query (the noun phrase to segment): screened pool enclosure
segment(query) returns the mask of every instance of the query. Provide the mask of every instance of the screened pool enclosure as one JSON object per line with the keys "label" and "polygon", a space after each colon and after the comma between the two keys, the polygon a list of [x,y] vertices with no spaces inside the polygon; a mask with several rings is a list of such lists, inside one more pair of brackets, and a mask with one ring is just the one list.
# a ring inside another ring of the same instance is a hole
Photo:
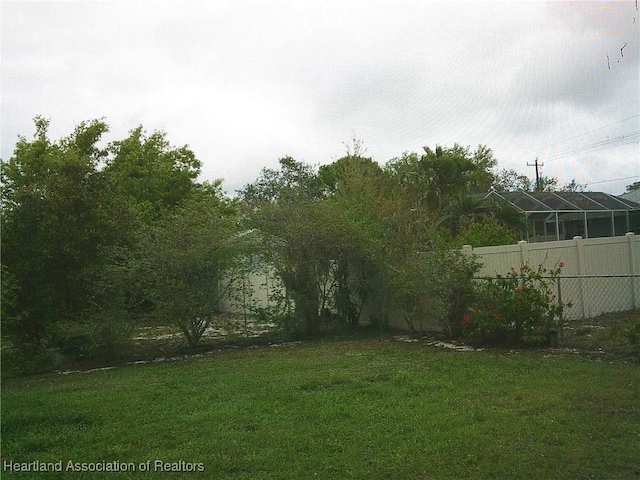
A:
{"label": "screened pool enclosure", "polygon": [[586,238],[617,236],[623,235],[629,232],[640,233],[640,204],[602,192],[501,192],[493,191],[482,195],[486,200],[509,205],[526,216],[530,226],[527,241],[534,242],[571,239],[575,236]]}

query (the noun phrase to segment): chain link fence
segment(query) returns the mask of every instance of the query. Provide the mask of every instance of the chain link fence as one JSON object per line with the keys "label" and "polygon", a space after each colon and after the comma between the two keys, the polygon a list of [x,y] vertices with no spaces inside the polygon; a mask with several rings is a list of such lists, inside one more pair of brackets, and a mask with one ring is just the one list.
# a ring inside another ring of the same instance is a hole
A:
{"label": "chain link fence", "polygon": [[[552,342],[552,346],[584,355],[601,359],[613,358],[640,362],[640,346],[630,341],[630,333],[640,318],[640,274],[619,274],[617,275],[563,275],[556,278],[554,295],[557,302],[565,305],[563,316],[557,338]],[[491,277],[475,279],[479,281],[496,280]]]}
{"label": "chain link fence", "polygon": [[587,319],[614,312],[632,311],[640,308],[640,275],[622,274],[620,275],[565,275],[558,277],[556,284],[558,301],[567,304],[571,303],[572,307],[566,310],[565,320]]}
{"label": "chain link fence", "polygon": [[636,274],[619,275],[566,275],[558,278],[556,284],[558,301],[572,306],[566,308],[559,340],[562,347],[575,349],[579,352],[602,358],[612,357],[637,358],[637,349],[630,344],[629,332],[640,316],[640,275]]}

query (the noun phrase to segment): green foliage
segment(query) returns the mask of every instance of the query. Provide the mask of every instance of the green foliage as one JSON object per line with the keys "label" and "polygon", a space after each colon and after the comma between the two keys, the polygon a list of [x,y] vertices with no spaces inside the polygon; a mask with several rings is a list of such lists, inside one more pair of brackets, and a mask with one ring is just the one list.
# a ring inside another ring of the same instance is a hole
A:
{"label": "green foliage", "polygon": [[300,331],[306,334],[317,334],[320,329],[323,311],[331,307],[330,301],[335,288],[335,283],[332,274],[337,256],[337,251],[344,239],[339,228],[339,219],[334,216],[327,204],[315,204],[301,203],[289,209],[287,217],[280,222],[281,229],[277,236],[271,239],[272,245],[282,241],[281,247],[276,250],[276,269],[295,309],[292,327],[294,331]]}
{"label": "green foliage", "polygon": [[131,274],[130,259],[140,239],[140,234],[181,203],[193,191],[200,164],[187,147],[175,148],[168,144],[164,133],[156,132],[147,137],[140,128],[133,131],[128,139],[100,148],[99,141],[109,127],[101,120],[80,123],[71,135],[58,141],[50,141],[47,135],[49,121],[39,117],[35,121],[36,132],[31,142],[21,136],[11,159],[2,162],[2,248],[3,272],[9,272],[3,294],[9,301],[3,308],[3,338],[10,341],[12,348],[35,356],[36,351],[56,351],[64,355],[116,355],[118,344],[129,332],[141,306],[145,303]]}
{"label": "green foliage", "polygon": [[461,192],[452,197],[442,210],[442,214],[439,220],[443,225],[447,225],[452,236],[458,235],[460,231],[472,223],[476,223],[494,211],[482,196],[472,196]]}
{"label": "green foliage", "polygon": [[564,184],[560,189],[560,191],[565,192],[581,192],[586,190],[587,186],[588,185],[584,184],[580,184],[574,179],[573,179],[568,183]]}
{"label": "green foliage", "polygon": [[552,269],[547,269],[541,265],[534,269],[527,264],[521,267],[519,271],[513,269],[506,275],[480,281],[477,285],[475,297],[473,303],[461,317],[461,339],[476,344],[518,344],[523,342],[538,341],[554,342],[562,320],[564,309],[572,305],[558,303],[553,288],[563,265],[559,263]]}
{"label": "green foliage", "polygon": [[221,297],[234,285],[233,270],[243,251],[243,242],[237,232],[238,214],[236,202],[225,197],[219,181],[213,184],[205,184],[192,192],[190,196],[171,212],[142,232],[138,248],[132,265],[144,294],[153,304],[153,309],[150,313],[156,321],[167,324],[172,323],[179,326],[190,347],[196,346],[211,321],[213,313],[217,311]]}
{"label": "green foliage", "polygon": [[[437,224],[438,213],[420,191],[439,182],[442,188],[459,167],[464,172],[457,182],[458,188],[480,188],[491,179],[486,170],[493,165],[490,149],[480,148],[473,155],[466,149],[456,146],[447,150],[430,151],[421,159],[414,155],[408,155],[383,170],[373,160],[351,153],[316,171],[289,158],[281,160],[281,171],[265,169],[257,181],[243,190],[243,199],[248,208],[249,225],[261,232],[267,252],[264,256],[272,263],[285,288],[280,316],[287,327],[310,334],[317,333],[325,319],[331,317],[354,327],[359,325],[362,311],[370,312],[368,320],[384,326],[392,309],[399,310],[411,329],[418,328],[429,318],[448,323],[450,312],[459,308],[460,285],[470,282],[472,268],[461,268],[443,248],[448,242]],[[425,174],[423,183],[414,181],[415,173]],[[454,191],[449,190],[441,195],[443,200],[452,198]]]}
{"label": "green foliage", "polygon": [[[468,150],[456,146],[447,150],[437,148],[435,153],[427,148],[427,155],[420,158],[413,154],[406,155],[398,162],[391,162],[387,167],[392,183],[388,197],[383,210],[385,263],[390,295],[393,301],[393,306],[403,317],[411,330],[422,329],[427,322],[443,326],[447,331],[451,331],[452,318],[463,306],[470,289],[470,280],[479,267],[474,261],[451,250],[451,231],[444,228],[446,204],[462,197],[461,188],[477,188],[483,177],[477,169],[481,169],[478,165],[490,160],[489,152],[481,149],[471,158]],[[449,174],[455,175],[452,165],[461,167],[460,175],[448,190],[444,188]],[[430,198],[428,189],[434,188],[433,181],[440,185],[436,190],[436,198]]]}
{"label": "green foliage", "polygon": [[11,318],[21,318],[2,331],[16,344],[28,349],[50,347],[65,349],[77,347],[67,343],[60,321],[66,325],[81,323],[95,308],[95,292],[100,280],[100,272],[106,261],[101,246],[115,241],[110,225],[110,219],[101,202],[106,192],[98,170],[105,153],[95,145],[107,128],[102,121],[82,122],[70,136],[54,143],[47,139],[48,122],[38,117],[33,143],[21,138],[17,144],[14,156],[3,164],[2,179],[5,186],[2,193],[3,216],[2,221],[2,259],[14,278],[16,295]]}
{"label": "green foliage", "polygon": [[397,263],[391,267],[391,282],[394,305],[404,318],[411,331],[422,330],[425,322],[431,322],[432,327],[439,324],[449,334],[455,334],[459,315],[466,307],[472,294],[472,276],[479,270],[479,265],[472,257],[468,257],[455,250],[436,250],[429,252],[423,252],[405,256],[402,263]]}
{"label": "green foliage", "polygon": [[485,246],[508,245],[516,243],[517,239],[512,230],[493,218],[484,216],[481,221],[470,223],[461,229],[456,239],[456,243],[460,245],[470,245],[475,248]]}
{"label": "green foliage", "polygon": [[474,297],[474,276],[482,266],[475,257],[462,254],[459,250],[449,251],[442,257],[437,279],[440,284],[439,293],[445,307],[444,311],[440,318],[440,323],[444,332],[454,339],[460,334],[460,319],[471,303]]}
{"label": "green foliage", "polygon": [[[49,350],[68,355],[118,354],[118,345],[139,319],[150,317],[179,325],[191,347],[197,345],[222,297],[242,294],[244,304],[250,304],[242,280],[256,264],[274,269],[284,289],[273,312],[291,332],[316,334],[330,322],[358,327],[363,311],[369,312],[368,320],[384,326],[392,308],[399,307],[412,328],[430,316],[443,321],[461,306],[473,269],[443,251],[451,236],[468,221],[475,221],[472,198],[464,194],[485,190],[492,183],[495,161],[488,147],[425,148],[425,155],[408,154],[382,168],[364,154],[361,142],[354,140],[345,157],[318,169],[288,157],[281,159],[278,169],[264,168],[259,178],[241,191],[242,203],[226,198],[219,183],[197,184],[201,163],[187,146],[171,147],[164,132],[146,133],[141,126],[133,129],[125,139],[100,147],[100,139],[109,127],[101,120],[81,123],[70,136],[54,142],[47,138],[48,120],[36,118],[34,140],[19,139],[13,158],[2,164],[3,285],[3,335],[15,348]],[[444,216],[450,230],[445,234]]]}
{"label": "green foliage", "polygon": [[[258,179],[240,192],[246,209],[247,229],[256,229],[261,239],[261,249],[257,252],[273,266],[285,289],[285,294],[278,299],[277,316],[288,331],[314,333],[319,328],[320,293],[325,282],[331,259],[328,250],[331,246],[327,238],[322,236],[324,220],[322,213],[315,207],[322,194],[315,170],[302,162],[287,157],[280,160],[280,170],[263,169]],[[291,313],[292,307],[296,313]]]}
{"label": "green foliage", "polygon": [[585,191],[586,185],[577,183],[573,178],[570,182],[559,187],[559,180],[555,177],[540,176],[538,185],[535,180],[530,179],[525,175],[519,174],[516,170],[510,169],[502,169],[496,175],[491,188],[496,191],[501,192],[513,191],[538,192],[544,192],[563,191],[567,192]]}
{"label": "green foliage", "polygon": [[333,216],[339,224],[342,239],[336,251],[331,274],[335,283],[334,304],[338,317],[352,327],[358,326],[361,314],[366,304],[373,306],[370,310],[378,314],[370,316],[369,320],[384,326],[384,313],[388,287],[385,259],[388,253],[385,248],[387,232],[382,219],[386,217],[385,209],[388,201],[389,180],[378,164],[369,158],[360,157],[357,153],[361,150],[354,139],[355,153],[345,156],[333,163],[320,168],[319,175],[322,184],[327,186],[328,197],[325,201],[334,212]]}
{"label": "green foliage", "polygon": [[421,205],[433,212],[440,213],[450,202],[452,198],[461,193],[469,194],[487,191],[494,180],[494,176],[491,170],[496,164],[492,151],[488,147],[480,145],[473,153],[469,148],[456,144],[449,148],[438,146],[433,151],[428,147],[424,147],[425,153],[421,157],[414,153],[406,153],[401,157],[390,161],[387,165],[387,171],[403,185],[407,193],[415,199],[415,206]]}
{"label": "green foliage", "polygon": [[245,204],[252,210],[258,210],[264,206],[271,204],[292,205],[298,202],[305,202],[320,198],[322,193],[315,169],[303,162],[299,162],[290,157],[285,157],[279,160],[280,170],[263,168],[259,177],[254,183],[247,185],[239,192]]}
{"label": "green foliage", "polygon": [[[272,264],[285,289],[285,295],[280,298],[279,318],[289,331],[317,335],[323,323],[334,310],[345,321],[356,326],[361,309],[361,302],[366,294],[366,243],[367,229],[360,229],[365,219],[351,209],[344,209],[346,203],[335,195],[337,190],[344,191],[348,179],[341,170],[346,162],[332,168],[324,168],[322,178],[309,166],[289,158],[281,159],[281,169],[277,171],[265,169],[256,183],[246,186],[241,194],[249,210],[249,226],[258,230],[263,240],[262,256]],[[331,198],[326,198],[325,193],[328,189],[333,191]],[[363,297],[356,297],[358,291]]]}
{"label": "green foliage", "polygon": [[9,336],[9,332],[17,328],[21,321],[21,312],[17,309],[19,293],[19,287],[16,279],[5,265],[0,265],[1,271],[0,289],[1,294],[0,299],[0,319],[1,317],[0,327],[2,330],[2,339]]}
{"label": "green foliage", "polygon": [[504,192],[521,190],[530,192],[534,190],[535,184],[527,176],[519,173],[513,169],[501,169],[495,176],[494,180],[491,186],[491,189],[499,192]]}
{"label": "green foliage", "polygon": [[[451,236],[460,238],[471,230],[471,239],[478,243],[501,244],[492,242],[509,240],[505,231],[498,234],[497,230],[510,230],[515,242],[517,234],[523,235],[528,230],[528,222],[522,213],[506,203],[489,200],[480,195],[469,195],[463,192],[459,192],[449,200],[443,209],[438,220],[439,224],[448,226]],[[497,234],[495,239],[491,239],[493,233]],[[474,246],[482,246],[475,243],[470,243]],[[477,232],[479,238],[473,238]],[[463,245],[464,243],[457,242],[458,245]],[[473,225],[479,223],[483,226]]]}
{"label": "green foliage", "polygon": [[156,131],[148,135],[140,126],[131,131],[128,138],[114,142],[109,147],[109,151],[113,156],[106,161],[104,174],[109,186],[121,202],[129,205],[146,220],[158,218],[166,210],[177,206],[191,191],[200,172],[201,163],[187,146],[179,147],[172,147],[167,140],[165,133]]}

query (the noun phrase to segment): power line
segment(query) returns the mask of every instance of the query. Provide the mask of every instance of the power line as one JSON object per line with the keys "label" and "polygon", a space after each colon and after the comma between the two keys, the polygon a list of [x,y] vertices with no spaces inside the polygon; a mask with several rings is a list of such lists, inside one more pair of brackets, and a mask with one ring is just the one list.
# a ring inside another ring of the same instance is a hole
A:
{"label": "power line", "polygon": [[640,114],[637,114],[622,120],[606,125],[597,128],[587,132],[573,136],[561,141],[542,147],[540,148],[545,148],[551,146],[573,139],[604,129],[630,120],[634,118],[640,117]]}
{"label": "power line", "polygon": [[598,141],[588,145],[577,147],[557,153],[548,158],[547,161],[558,159],[569,156],[588,151],[597,151],[606,150],[610,148],[615,148],[636,143],[638,143],[638,139],[640,139],[640,131],[635,132],[631,132],[611,138]]}
{"label": "power line", "polygon": [[624,177],[613,179],[586,183],[585,186],[605,183],[609,183],[622,180],[634,179],[635,178],[640,178],[640,175],[635,175],[637,176],[632,176]]}
{"label": "power line", "polygon": [[[604,180],[589,182],[584,183],[583,185],[586,186],[602,184],[615,182],[617,181],[633,179],[640,178],[640,175],[634,175],[630,176],[622,177],[612,179]],[[610,162],[614,162],[622,160],[626,158],[631,157],[638,158],[638,153],[633,153],[626,155],[622,156],[618,156],[615,158],[609,160]],[[632,168],[629,170],[633,171],[637,170],[636,168]],[[640,166],[640,164],[637,165]]]}
{"label": "power line", "polygon": [[523,156],[540,150],[548,147],[557,145],[579,137],[616,125],[620,124],[633,119],[640,117],[640,114],[637,114],[630,117],[608,124],[586,132],[579,134],[573,136],[556,142],[539,147],[534,150],[522,154]]}

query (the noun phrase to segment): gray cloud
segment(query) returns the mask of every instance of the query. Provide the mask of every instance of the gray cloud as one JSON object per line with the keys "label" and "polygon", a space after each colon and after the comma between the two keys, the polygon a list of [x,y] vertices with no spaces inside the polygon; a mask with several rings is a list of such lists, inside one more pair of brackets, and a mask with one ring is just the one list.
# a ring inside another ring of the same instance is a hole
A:
{"label": "gray cloud", "polygon": [[[173,144],[189,144],[204,163],[203,178],[225,178],[229,191],[254,180],[263,166],[274,166],[280,156],[289,155],[313,163],[327,163],[340,156],[353,132],[363,140],[370,156],[383,163],[407,150],[417,151],[424,145],[485,144],[492,148],[502,166],[533,174],[525,164],[537,156],[546,161],[545,173],[585,183],[640,175],[639,144],[631,142],[598,150],[598,142],[639,130],[639,15],[634,2],[501,3],[331,0],[327,2],[247,1],[4,3],[2,19],[2,159],[10,156],[17,134],[31,135],[33,117],[39,113],[52,119],[51,136],[67,135],[79,121],[104,116],[113,130],[106,140],[122,138],[134,126],[166,130]],[[597,185],[598,189],[620,193],[632,179]]]}

